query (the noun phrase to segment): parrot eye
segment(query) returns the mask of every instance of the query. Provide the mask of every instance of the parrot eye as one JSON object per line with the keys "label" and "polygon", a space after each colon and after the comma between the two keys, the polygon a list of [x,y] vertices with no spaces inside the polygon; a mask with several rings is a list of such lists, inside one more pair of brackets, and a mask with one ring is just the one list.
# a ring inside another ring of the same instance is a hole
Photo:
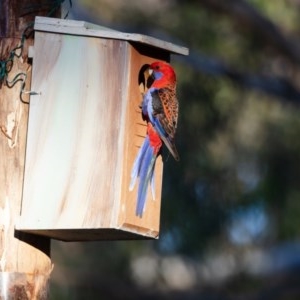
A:
{"label": "parrot eye", "polygon": [[156,65],[155,68],[157,70],[161,69],[160,68],[159,65]]}

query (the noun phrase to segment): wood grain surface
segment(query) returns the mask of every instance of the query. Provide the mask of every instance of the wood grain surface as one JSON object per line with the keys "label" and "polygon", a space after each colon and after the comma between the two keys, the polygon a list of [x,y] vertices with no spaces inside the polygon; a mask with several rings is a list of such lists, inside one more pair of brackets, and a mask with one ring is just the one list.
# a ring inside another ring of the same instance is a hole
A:
{"label": "wood grain surface", "polygon": [[155,238],[159,235],[160,204],[162,180],[162,162],[159,157],[156,166],[155,181],[155,201],[148,192],[146,210],[142,218],[135,216],[136,190],[129,192],[130,172],[136,155],[146,133],[146,128],[139,108],[142,98],[138,83],[138,75],[142,66],[155,60],[169,60],[169,52],[131,42],[120,40],[36,31],[34,48],[32,82],[31,89],[38,94],[31,97],[30,104],[23,197],[21,216],[17,228],[23,231],[32,232],[64,240],[85,240],[116,239],[150,237]]}

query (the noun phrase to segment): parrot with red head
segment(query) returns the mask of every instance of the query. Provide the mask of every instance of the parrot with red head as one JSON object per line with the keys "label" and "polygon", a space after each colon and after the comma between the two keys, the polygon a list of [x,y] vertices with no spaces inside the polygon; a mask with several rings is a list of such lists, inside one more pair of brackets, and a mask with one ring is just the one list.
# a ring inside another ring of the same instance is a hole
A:
{"label": "parrot with red head", "polygon": [[152,188],[152,196],[154,200],[154,173],[156,158],[160,153],[163,142],[176,161],[180,159],[175,144],[175,134],[177,126],[178,112],[179,107],[176,95],[176,75],[171,65],[165,62],[159,61],[151,64],[148,70],[149,74],[152,78],[153,83],[144,95],[141,106],[143,119],[147,121],[147,134],[136,158],[132,169],[131,176],[130,191],[134,188],[135,183],[138,177],[139,182],[136,211],[136,215],[142,217],[144,210],[148,187],[150,184]]}

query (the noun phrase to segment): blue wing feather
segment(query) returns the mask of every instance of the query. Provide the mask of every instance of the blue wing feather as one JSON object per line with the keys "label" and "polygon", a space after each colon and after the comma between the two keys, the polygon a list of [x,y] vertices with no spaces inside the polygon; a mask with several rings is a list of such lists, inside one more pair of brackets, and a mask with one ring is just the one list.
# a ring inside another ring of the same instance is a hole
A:
{"label": "blue wing feather", "polygon": [[176,160],[180,160],[175,146],[173,137],[171,137],[164,127],[159,118],[157,117],[159,113],[164,115],[163,107],[160,100],[158,93],[160,89],[154,88],[150,88],[145,95],[143,101],[142,105],[142,109],[143,115],[147,116],[155,128],[162,140]]}

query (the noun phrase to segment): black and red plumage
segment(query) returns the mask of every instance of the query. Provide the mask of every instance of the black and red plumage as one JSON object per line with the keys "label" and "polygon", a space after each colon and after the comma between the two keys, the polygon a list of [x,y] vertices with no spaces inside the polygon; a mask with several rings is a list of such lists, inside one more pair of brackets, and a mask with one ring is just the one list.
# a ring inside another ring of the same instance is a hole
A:
{"label": "black and red plumage", "polygon": [[180,159],[175,144],[175,136],[177,125],[179,106],[176,94],[176,75],[170,64],[160,61],[152,63],[149,67],[149,73],[153,78],[153,82],[151,86],[144,95],[141,108],[143,118],[147,123],[147,134],[134,163],[132,170],[131,177],[130,190],[132,190],[138,177],[139,182],[136,212],[137,216],[142,217],[144,210],[148,187],[151,183],[152,189],[152,196],[154,200],[154,171],[156,158],[159,154],[163,143],[164,143],[176,161]]}

